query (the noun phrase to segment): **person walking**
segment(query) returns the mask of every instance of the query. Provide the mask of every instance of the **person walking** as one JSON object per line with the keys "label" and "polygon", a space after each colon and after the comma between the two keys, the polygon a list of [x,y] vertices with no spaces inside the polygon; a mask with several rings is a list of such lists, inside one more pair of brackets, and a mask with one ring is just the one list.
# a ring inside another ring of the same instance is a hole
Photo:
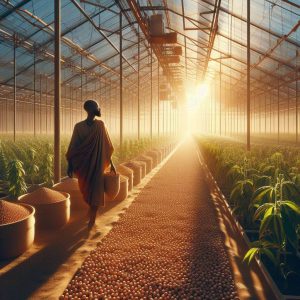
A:
{"label": "person walking", "polygon": [[66,155],[68,166],[67,174],[71,179],[75,173],[75,175],[78,179],[79,187],[84,199],[90,207],[88,228],[92,228],[95,222],[98,208],[104,206],[104,173],[105,169],[111,166],[111,171],[116,173],[115,167],[111,159],[114,149],[104,122],[96,118],[101,116],[101,110],[98,103],[93,100],[87,100],[84,104],[84,108],[87,113],[87,118],[75,125],[70,143]]}

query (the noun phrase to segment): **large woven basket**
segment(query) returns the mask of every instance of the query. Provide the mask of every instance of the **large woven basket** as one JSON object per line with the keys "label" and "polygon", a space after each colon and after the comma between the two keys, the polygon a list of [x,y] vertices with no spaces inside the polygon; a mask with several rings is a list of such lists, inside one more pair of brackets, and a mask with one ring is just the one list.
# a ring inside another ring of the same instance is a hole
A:
{"label": "large woven basket", "polygon": [[116,174],[112,172],[107,172],[109,173],[104,173],[104,189],[107,201],[108,200],[114,200],[115,198],[118,194],[120,190],[120,174],[118,173]]}

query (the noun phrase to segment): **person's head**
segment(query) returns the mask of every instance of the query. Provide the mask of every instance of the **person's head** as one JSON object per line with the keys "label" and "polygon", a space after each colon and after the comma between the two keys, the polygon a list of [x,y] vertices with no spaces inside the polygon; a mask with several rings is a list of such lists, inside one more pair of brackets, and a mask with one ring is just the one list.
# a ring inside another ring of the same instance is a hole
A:
{"label": "person's head", "polygon": [[94,100],[86,100],[84,104],[84,108],[86,112],[87,112],[89,116],[101,116],[101,110],[98,103]]}

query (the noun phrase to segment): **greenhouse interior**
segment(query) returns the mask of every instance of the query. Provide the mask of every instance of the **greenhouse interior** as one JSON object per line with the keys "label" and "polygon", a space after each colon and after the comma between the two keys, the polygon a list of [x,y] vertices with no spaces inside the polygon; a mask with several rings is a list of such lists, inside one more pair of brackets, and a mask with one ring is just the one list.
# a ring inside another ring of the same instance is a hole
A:
{"label": "greenhouse interior", "polygon": [[243,299],[291,300],[300,299],[300,147],[299,119],[300,41],[300,0],[0,0],[0,300],[47,299],[96,299],[231,300]]}

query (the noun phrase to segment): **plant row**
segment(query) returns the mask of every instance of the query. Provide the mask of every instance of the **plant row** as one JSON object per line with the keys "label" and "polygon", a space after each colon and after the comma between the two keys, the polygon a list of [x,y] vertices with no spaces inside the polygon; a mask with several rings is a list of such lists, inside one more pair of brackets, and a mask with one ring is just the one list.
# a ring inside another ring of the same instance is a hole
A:
{"label": "plant row", "polygon": [[[44,186],[53,186],[53,166],[54,152],[53,143],[49,137],[35,138],[23,136],[18,138],[16,142],[6,139],[0,140],[0,197],[7,195],[12,199],[15,199],[19,196],[27,192],[31,185],[42,184]],[[138,140],[125,140],[121,151],[120,147],[116,146],[113,156],[113,160],[116,165],[122,162],[132,159],[137,155],[152,147],[158,147],[166,143],[170,142],[170,138],[156,138],[151,140],[150,138],[143,138]],[[61,143],[61,155],[62,159],[61,166],[63,176],[66,176],[67,164],[65,157],[70,138],[64,137]]]}
{"label": "plant row", "polygon": [[246,151],[244,144],[220,140],[214,140],[207,138],[198,139],[201,151],[208,166],[230,205],[235,216],[247,233],[257,233],[252,240],[251,247],[243,259],[249,263],[257,256],[267,265],[275,277],[285,282],[284,286],[288,288],[289,280],[293,281],[300,276],[297,269],[299,261],[300,217],[300,154],[298,148],[293,147],[254,145],[250,151]]}

